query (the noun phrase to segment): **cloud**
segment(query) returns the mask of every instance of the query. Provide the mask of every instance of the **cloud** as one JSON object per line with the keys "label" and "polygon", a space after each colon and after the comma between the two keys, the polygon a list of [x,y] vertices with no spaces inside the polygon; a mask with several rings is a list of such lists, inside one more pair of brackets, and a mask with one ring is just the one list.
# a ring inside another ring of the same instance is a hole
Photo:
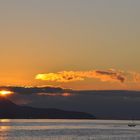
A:
{"label": "cloud", "polygon": [[49,81],[63,82],[78,81],[84,80],[83,75],[82,77],[83,73],[79,72],[69,71],[64,71],[62,72],[54,73],[40,74],[37,75],[36,78],[37,79]]}
{"label": "cloud", "polygon": [[134,83],[139,83],[140,81],[140,73],[134,72],[129,72],[128,74],[130,79],[133,79],[130,81],[136,82]]}
{"label": "cloud", "polygon": [[[49,100],[48,98],[62,98],[62,100],[65,98],[73,97],[76,94],[74,94],[72,89],[67,89],[60,87],[51,86],[39,87],[31,87],[15,86],[0,86],[0,90],[8,90],[13,92],[14,93],[10,96],[5,97],[17,104],[23,104],[21,105],[31,104],[33,101],[36,105],[36,103],[46,98]],[[44,103],[45,105],[48,103]]]}
{"label": "cloud", "polygon": [[82,81],[88,78],[93,79],[100,79],[101,81],[118,82],[123,82],[127,79],[126,78],[123,72],[121,71],[113,70],[115,69],[112,69],[108,70],[100,70],[84,71],[63,71],[55,73],[38,74],[36,75],[35,79],[43,80],[47,81],[60,82],[69,82],[78,81]]}
{"label": "cloud", "polygon": [[36,95],[43,96],[59,96],[66,97],[73,96],[75,94],[67,93],[39,93]]}
{"label": "cloud", "polygon": [[20,94],[26,94],[30,95],[31,94],[46,93],[64,93],[70,91],[72,90],[70,89],[66,89],[59,87],[54,87],[56,86],[52,87],[54,86],[39,87],[22,87],[18,86],[20,87],[16,86],[2,86],[1,85],[0,90],[9,90],[15,93]]}

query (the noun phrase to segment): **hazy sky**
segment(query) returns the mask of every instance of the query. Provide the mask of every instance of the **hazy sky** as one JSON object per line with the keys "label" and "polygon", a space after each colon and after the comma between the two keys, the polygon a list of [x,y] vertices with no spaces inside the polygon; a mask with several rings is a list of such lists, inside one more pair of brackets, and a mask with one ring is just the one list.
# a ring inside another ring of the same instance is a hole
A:
{"label": "hazy sky", "polygon": [[[0,55],[0,62],[1,66],[0,73],[0,85],[55,85],[78,89],[140,89],[140,84],[139,79],[135,82],[129,81],[123,83],[111,81],[103,81],[99,79],[88,79],[81,81],[68,82],[44,81],[35,79],[36,74],[45,73],[56,73],[60,71],[81,71],[104,70],[113,69],[130,72],[140,72],[140,0],[0,0]],[[140,79],[139,73],[138,75]]]}

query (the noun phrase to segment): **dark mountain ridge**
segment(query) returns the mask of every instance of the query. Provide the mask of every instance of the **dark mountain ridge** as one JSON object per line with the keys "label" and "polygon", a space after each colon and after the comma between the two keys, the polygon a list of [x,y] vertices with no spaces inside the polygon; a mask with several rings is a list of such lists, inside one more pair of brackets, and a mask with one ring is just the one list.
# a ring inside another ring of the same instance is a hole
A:
{"label": "dark mountain ridge", "polygon": [[26,119],[30,118],[35,119],[92,119],[94,118],[93,115],[87,113],[81,112],[71,111],[67,111],[56,109],[46,109],[30,107],[21,106],[17,105],[10,101],[5,98],[0,98],[0,118],[15,119]]}

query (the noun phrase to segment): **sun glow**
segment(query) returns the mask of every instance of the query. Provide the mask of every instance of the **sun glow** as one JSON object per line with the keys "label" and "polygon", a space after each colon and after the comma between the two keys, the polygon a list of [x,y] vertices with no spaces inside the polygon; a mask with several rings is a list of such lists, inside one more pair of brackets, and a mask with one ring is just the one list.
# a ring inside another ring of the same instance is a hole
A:
{"label": "sun glow", "polygon": [[0,93],[1,96],[5,96],[13,94],[13,92],[11,91],[5,90],[1,90]]}

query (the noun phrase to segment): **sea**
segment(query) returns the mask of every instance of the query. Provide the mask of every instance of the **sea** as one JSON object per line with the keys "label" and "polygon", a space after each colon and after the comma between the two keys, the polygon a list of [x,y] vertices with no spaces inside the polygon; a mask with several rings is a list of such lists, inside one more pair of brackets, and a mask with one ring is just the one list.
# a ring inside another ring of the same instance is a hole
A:
{"label": "sea", "polygon": [[0,122],[0,140],[140,140],[140,121],[135,121],[136,127],[129,127],[128,124],[132,121],[112,120],[78,120],[52,119],[10,119],[12,120],[6,119],[1,119]]}

